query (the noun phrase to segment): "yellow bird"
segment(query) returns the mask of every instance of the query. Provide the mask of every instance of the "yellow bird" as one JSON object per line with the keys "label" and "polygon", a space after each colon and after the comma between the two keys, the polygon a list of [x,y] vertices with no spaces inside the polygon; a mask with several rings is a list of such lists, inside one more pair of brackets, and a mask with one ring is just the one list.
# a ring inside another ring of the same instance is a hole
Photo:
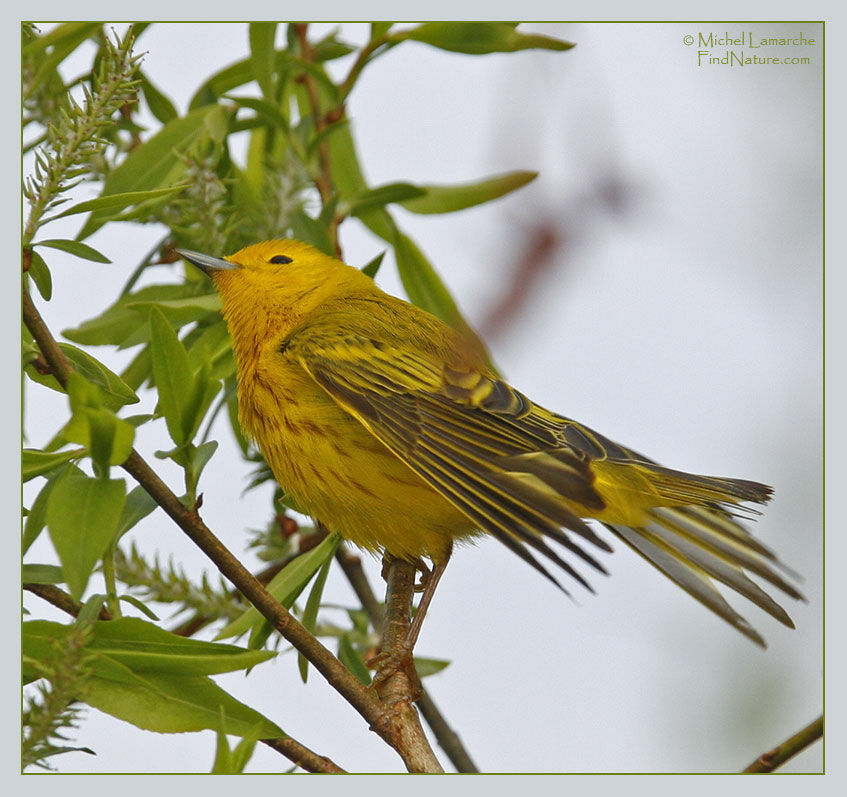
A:
{"label": "yellow bird", "polygon": [[753,573],[793,598],[803,597],[780,571],[797,578],[736,519],[742,502],[766,503],[772,488],[752,481],[694,475],[665,468],[574,421],[544,409],[495,376],[477,348],[455,330],[427,312],[380,290],[366,274],[299,241],[275,240],[251,245],[224,259],[179,249],[181,256],[210,275],[220,295],[237,362],[239,417],[243,430],[256,441],[280,486],[301,508],[360,548],[408,560],[431,559],[434,569],[424,599],[427,603],[457,541],[490,534],[564,590],[533,552],[540,554],[590,590],[576,563],[607,573],[590,549],[613,550],[584,520],[595,519],[699,601],[762,647],[765,640],[721,597],[714,580],[734,589],[790,628],[794,626],[786,611],[744,573]]}

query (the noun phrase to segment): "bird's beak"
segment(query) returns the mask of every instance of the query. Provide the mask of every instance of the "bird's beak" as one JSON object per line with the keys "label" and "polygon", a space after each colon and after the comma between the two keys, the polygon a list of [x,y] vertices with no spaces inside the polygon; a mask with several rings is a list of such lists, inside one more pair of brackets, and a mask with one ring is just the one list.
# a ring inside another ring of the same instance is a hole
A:
{"label": "bird's beak", "polygon": [[212,271],[219,270],[231,270],[239,268],[239,266],[226,260],[191,250],[179,249],[174,250],[188,262],[196,266],[210,276]]}

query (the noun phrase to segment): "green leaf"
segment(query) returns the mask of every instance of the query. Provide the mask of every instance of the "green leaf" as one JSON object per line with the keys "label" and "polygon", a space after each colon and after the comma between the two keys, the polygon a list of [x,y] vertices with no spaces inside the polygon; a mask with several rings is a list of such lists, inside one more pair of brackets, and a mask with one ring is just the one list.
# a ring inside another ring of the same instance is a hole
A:
{"label": "green leaf", "polygon": [[100,611],[108,601],[108,596],[104,594],[98,593],[88,597],[81,608],[79,613],[76,618],[75,626],[88,626],[98,619]]}
{"label": "green leaf", "polygon": [[263,95],[267,98],[274,98],[274,80],[275,54],[274,45],[277,22],[253,22],[248,24],[251,63],[254,77],[258,83]]}
{"label": "green leaf", "polygon": [[84,351],[70,344],[60,343],[59,346],[73,366],[75,370],[89,381],[99,387],[103,395],[103,405],[109,409],[116,410],[125,405],[138,403],[140,400],[136,393],[117,375],[95,358]]}
{"label": "green leaf", "polygon": [[429,658],[424,658],[415,656],[414,661],[415,667],[420,679],[437,673],[449,666],[450,662],[446,660],[442,660]]}
{"label": "green leaf", "polygon": [[367,634],[370,626],[370,619],[367,613],[362,609],[352,609],[348,608],[346,611],[352,623],[354,631],[361,635]]}
{"label": "green leaf", "polygon": [[167,319],[177,326],[182,326],[220,312],[221,308],[221,301],[218,293],[194,295],[152,302],[148,301],[128,301],[125,305],[129,310],[149,311],[152,307],[156,307],[164,314]]}
{"label": "green leaf", "polygon": [[153,621],[158,621],[159,617],[147,606],[137,598],[131,595],[122,595],[117,599],[128,603],[136,608]]}
{"label": "green leaf", "polygon": [[383,207],[387,204],[398,202],[412,201],[416,198],[424,197],[426,192],[422,189],[409,183],[393,183],[364,191],[347,201],[347,212],[351,215],[357,216],[366,211]]}
{"label": "green leaf", "polygon": [[[329,570],[333,560],[332,556],[328,556],[320,568],[308,597],[301,622],[308,632],[314,633],[321,599]],[[308,660],[298,650],[298,664],[302,680],[306,683],[308,675]]]}
{"label": "green leaf", "polygon": [[389,31],[393,24],[390,22],[371,22],[370,42],[380,38]]}
{"label": "green leaf", "polygon": [[326,226],[313,219],[299,208],[292,214],[290,222],[293,238],[310,244],[326,254],[334,256],[335,251]]}
{"label": "green leaf", "polygon": [[70,475],[57,483],[52,492],[47,509],[47,524],[51,539],[61,562],[64,575],[72,596],[78,600],[84,592],[91,572],[113,538],[121,515],[125,499],[125,483],[121,480],[93,479],[83,475]]}
{"label": "green leaf", "polygon": [[476,182],[456,185],[420,185],[422,193],[416,197],[399,201],[406,210],[420,214],[432,214],[453,212],[484,203],[500,197],[525,185],[537,176],[537,172],[525,171],[514,171]]}
{"label": "green leaf", "polygon": [[260,724],[239,742],[232,752],[229,747],[225,731],[225,712],[221,709],[221,724],[218,730],[215,761],[212,770],[213,774],[241,774],[251,757],[257,742],[261,737],[262,728]]}
{"label": "green leaf", "polygon": [[119,300],[116,304],[94,318],[85,321],[77,327],[64,330],[63,334],[71,340],[87,345],[116,345],[120,350],[144,342],[143,335],[149,336],[147,329],[147,320],[144,315],[134,310],[127,308],[125,300]]}
{"label": "green leaf", "polygon": [[[268,583],[267,589],[286,609],[290,607],[326,559],[331,558],[340,540],[338,534],[331,534],[313,549],[295,558]],[[239,636],[266,621],[264,617],[255,607],[251,607],[221,630],[214,639],[220,639]]]}
{"label": "green leaf", "polygon": [[[179,636],[140,618],[124,617],[96,624],[88,648],[105,654],[136,672],[156,672],[189,675],[211,675],[248,669],[276,656],[275,652],[248,650],[234,645],[210,642]],[[45,637],[59,635],[65,626],[47,621],[34,621],[27,624],[30,633]]]}
{"label": "green leaf", "polygon": [[322,63],[339,58],[343,57],[355,51],[356,48],[337,39],[337,31],[333,31],[325,37],[314,44],[312,50],[312,57],[315,62]]}
{"label": "green leaf", "polygon": [[77,372],[72,370],[68,378],[67,387],[72,413],[71,419],[61,432],[65,440],[86,446],[98,475],[107,473],[110,465],[116,465],[124,462],[131,452],[135,431],[133,426],[115,415],[110,409],[103,407],[103,395],[98,386],[90,382]]}
{"label": "green leaf", "polygon": [[395,242],[395,251],[399,275],[407,295],[412,303],[432,313],[455,328],[465,330],[467,326],[449,292],[427,259],[413,241],[406,235],[399,232]]}
{"label": "green leaf", "polygon": [[246,97],[226,95],[226,99],[230,100],[240,106],[249,108],[257,113],[261,119],[268,123],[271,127],[275,127],[286,132],[289,130],[289,124],[282,112],[276,105],[267,100],[250,97]]}
{"label": "green leaf", "polygon": [[203,470],[208,463],[218,447],[217,441],[211,440],[195,447],[192,456],[192,467],[195,483],[198,481]]}
{"label": "green leaf", "polygon": [[[362,173],[349,124],[341,127],[327,140],[329,150],[333,180],[340,199],[348,201],[369,189]],[[396,227],[387,211],[381,207],[369,211],[363,210],[358,218],[374,233],[392,244],[397,231]]]}
{"label": "green leaf", "polygon": [[397,230],[394,240],[395,255],[401,280],[411,302],[429,311],[462,333],[465,337],[480,353],[492,368],[494,368],[484,344],[465,320],[449,292],[432,266],[413,241],[407,236]]}
{"label": "green leaf", "polygon": [[329,138],[340,129],[349,127],[350,123],[350,119],[345,117],[328,125],[314,135],[309,141],[306,150],[307,157],[312,157],[318,150],[321,143]]}
{"label": "green leaf", "polygon": [[216,751],[211,774],[239,774],[235,769],[232,753],[229,747],[226,734],[224,730],[225,718],[225,712],[221,709],[221,726],[218,730],[216,736]]}
{"label": "green leaf", "polygon": [[205,362],[194,376],[194,382],[192,392],[187,396],[183,412],[183,433],[187,441],[192,440],[212,402],[221,388],[221,384],[219,380],[210,379],[210,366]]}
{"label": "green leaf", "polygon": [[31,249],[30,258],[30,267],[28,273],[37,287],[40,294],[45,301],[50,301],[52,294],[52,278],[49,268],[43,258],[35,251]]}
{"label": "green leaf", "polygon": [[[100,654],[95,661],[94,669],[95,675],[87,682],[86,701],[89,705],[143,729],[164,733],[173,733],[218,729],[220,721],[220,707],[226,712],[225,729],[226,734],[246,736],[258,727],[261,738],[273,738],[285,735],[279,727],[261,714],[235,699],[207,677],[155,672],[137,673],[104,655]],[[108,677],[100,677],[98,672],[108,670]]]}
{"label": "green leaf", "polygon": [[232,342],[226,324],[221,318],[205,327],[198,327],[196,331],[185,338],[183,342],[186,347],[193,370],[197,371],[203,363],[207,363],[211,366],[231,352],[232,348]]}
{"label": "green leaf", "polygon": [[34,382],[57,392],[64,393],[66,392],[52,373],[41,373],[34,365],[31,360],[24,365],[24,373]]}
{"label": "green leaf", "polygon": [[59,584],[65,581],[61,567],[53,565],[41,564],[23,564],[21,572],[21,577],[22,583],[45,584]]}
{"label": "green leaf", "polygon": [[339,639],[338,658],[347,668],[363,685],[368,686],[371,682],[371,674],[360,655],[353,646],[348,634],[343,634]]}
{"label": "green leaf", "polygon": [[82,471],[74,465],[67,465],[49,476],[46,482],[31,506],[25,522],[22,540],[22,556],[26,553],[34,542],[40,535],[46,524],[47,509],[52,491],[59,480],[73,474],[82,475]]}
{"label": "green leaf", "polygon": [[122,372],[120,375],[122,379],[131,389],[136,390],[140,388],[152,375],[152,360],[150,355],[149,344],[141,348]]}
{"label": "green leaf", "polygon": [[85,244],[78,241],[61,239],[49,239],[34,242],[30,245],[34,247],[42,246],[64,251],[86,260],[104,263],[111,263],[112,261],[93,248]]}
{"label": "green leaf", "polygon": [[100,23],[78,22],[67,22],[59,25],[48,32],[38,36],[22,48],[21,54],[24,58],[41,56],[51,47],[55,49],[58,45],[69,41],[74,43],[74,47],[100,28]]}
{"label": "green leaf", "polygon": [[125,504],[115,532],[115,538],[118,539],[154,510],[159,505],[140,484],[134,488],[127,494]]}
{"label": "green leaf", "polygon": [[172,101],[153,84],[146,75],[140,71],[136,74],[140,80],[140,87],[149,108],[154,117],[163,124],[165,124],[178,116],[178,112]]}
{"label": "green leaf", "polygon": [[399,31],[389,38],[396,42],[408,39],[415,40],[443,50],[475,55],[502,52],[513,52],[526,49],[566,50],[572,48],[575,44],[541,35],[520,33],[515,28],[517,23],[495,22],[428,22],[408,31]]}
{"label": "green leaf", "polygon": [[22,449],[22,481],[26,482],[33,478],[46,474],[60,465],[71,460],[78,458],[85,454],[85,450],[75,449],[70,451],[56,452],[46,452],[35,449]]}
{"label": "green leaf", "polygon": [[360,167],[351,130],[349,124],[341,127],[331,136],[327,140],[329,147],[333,181],[340,197],[348,200],[369,189]]}
{"label": "green leaf", "polygon": [[226,67],[208,78],[200,87],[189,102],[189,112],[206,109],[210,106],[214,106],[218,99],[228,92],[255,79],[252,61],[248,59],[244,59]]}
{"label": "green leaf", "polygon": [[[111,462],[117,429],[114,417],[104,410],[97,410],[85,409],[85,414],[88,424],[88,443],[89,451],[94,467],[95,473],[99,475],[108,474],[108,469]],[[126,450],[122,459],[116,459],[115,465],[124,460],[131,450],[132,438],[130,436],[127,446],[125,438],[120,451]],[[131,435],[135,433],[133,429]]]}
{"label": "green leaf", "polygon": [[190,296],[196,292],[196,286],[185,284],[172,284],[170,285],[154,285],[143,288],[134,293],[123,295],[112,305],[99,315],[82,323],[79,327],[63,330],[63,334],[71,340],[87,345],[116,345],[120,348],[124,348],[147,341],[149,334],[147,322],[147,314],[126,306],[130,304],[151,303]]}
{"label": "green leaf", "polygon": [[188,184],[179,184],[172,186],[147,190],[128,191],[117,193],[105,194],[93,199],[77,203],[54,217],[55,219],[87,212],[108,210],[115,211],[167,196],[185,189]]}
{"label": "green leaf", "polygon": [[241,740],[236,746],[233,752],[232,761],[233,768],[236,773],[241,773],[244,769],[252,756],[256,743],[261,737],[262,726],[257,725],[255,729]]}
{"label": "green leaf", "polygon": [[[125,405],[139,402],[139,398],[131,388],[116,374],[86,352],[74,346],[64,343],[59,343],[59,347],[64,353],[76,371],[88,381],[98,386],[102,393],[102,405],[111,410],[116,410]],[[25,369],[28,376],[34,381],[58,392],[66,392],[52,374],[42,374],[29,364]]]}
{"label": "green leaf", "polygon": [[[99,621],[92,624],[92,635],[86,647],[86,663],[92,675],[84,698],[89,705],[148,730],[163,732],[181,732],[220,728],[222,710],[226,717],[224,728],[225,733],[247,737],[256,732],[262,739],[285,735],[280,728],[257,712],[237,701],[215,684],[205,673],[228,672],[252,666],[275,655],[265,651],[248,651],[238,647],[185,639],[138,618],[120,618],[109,622]],[[51,655],[52,641],[70,633],[72,627],[48,621],[31,621],[23,625],[22,644],[24,658],[41,662]]]}
{"label": "green leaf", "polygon": [[184,419],[186,398],[192,394],[195,382],[191,369],[187,353],[170,324],[158,308],[154,307],[150,314],[152,368],[159,395],[159,408],[165,418],[168,429],[173,440],[179,446],[191,441],[185,436]]}
{"label": "green leaf", "polygon": [[376,277],[385,255],[385,251],[383,251],[361,268],[361,271],[373,279]]}

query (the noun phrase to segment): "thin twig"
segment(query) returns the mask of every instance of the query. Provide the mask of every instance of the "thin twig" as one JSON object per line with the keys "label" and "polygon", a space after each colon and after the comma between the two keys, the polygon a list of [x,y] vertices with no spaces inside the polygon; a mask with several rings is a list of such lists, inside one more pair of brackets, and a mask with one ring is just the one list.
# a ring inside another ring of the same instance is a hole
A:
{"label": "thin twig", "polygon": [[823,716],[820,716],[806,727],[776,747],[760,756],[741,772],[745,773],[767,773],[772,772],[823,736]]}
{"label": "thin twig", "polygon": [[264,744],[278,752],[306,771],[311,772],[338,774],[343,774],[347,771],[339,767],[328,757],[319,755],[289,736],[270,739],[261,740]]}
{"label": "thin twig", "polygon": [[[288,612],[220,541],[205,524],[195,510],[186,507],[134,449],[122,466],[154,499],[188,537],[208,556],[218,569],[272,625],[282,636],[309,660],[333,688],[368,721],[370,727],[398,752],[409,770],[419,771],[420,751],[413,738],[407,738],[406,724],[394,722],[396,713],[391,706],[385,706],[346,669],[343,664]],[[22,311],[23,319],[60,384],[65,386],[72,368],[25,290],[22,296]]]}
{"label": "thin twig", "polygon": [[[41,598],[67,614],[77,617],[82,609],[82,604],[77,601],[70,595],[54,585],[48,584],[24,583],[22,588]],[[104,607],[99,611],[99,620],[112,620],[112,613]]]}

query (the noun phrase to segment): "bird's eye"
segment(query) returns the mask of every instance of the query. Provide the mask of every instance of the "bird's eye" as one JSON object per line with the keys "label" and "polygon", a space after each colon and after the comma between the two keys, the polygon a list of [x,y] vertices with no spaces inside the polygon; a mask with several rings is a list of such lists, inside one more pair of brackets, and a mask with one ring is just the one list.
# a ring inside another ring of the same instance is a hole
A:
{"label": "bird's eye", "polygon": [[284,255],[277,255],[273,257],[268,261],[272,264],[287,264],[293,262],[291,258]]}

